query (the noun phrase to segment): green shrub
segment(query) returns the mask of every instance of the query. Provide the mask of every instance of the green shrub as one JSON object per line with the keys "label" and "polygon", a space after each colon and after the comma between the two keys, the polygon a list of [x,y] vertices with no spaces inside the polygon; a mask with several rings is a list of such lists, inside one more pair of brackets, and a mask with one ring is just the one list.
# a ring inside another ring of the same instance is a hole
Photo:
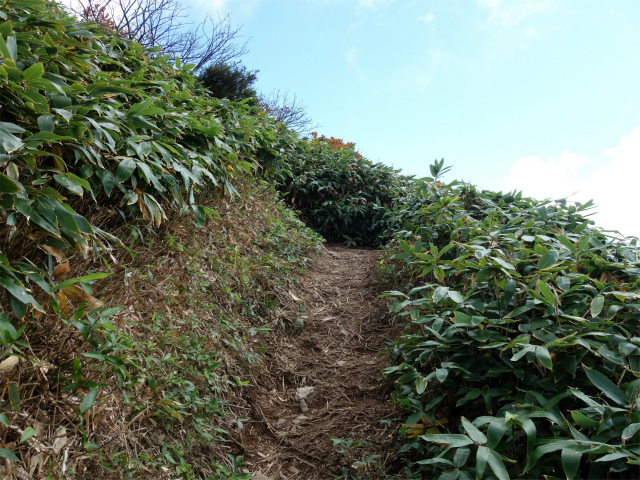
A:
{"label": "green shrub", "polygon": [[397,208],[406,229],[395,258],[403,262],[404,289],[387,294],[396,299],[391,311],[402,319],[407,331],[391,348],[396,365],[385,372],[396,380],[396,400],[410,412],[405,429],[407,439],[403,451],[410,452],[414,463],[429,478],[455,479],[488,478],[636,478],[640,461],[640,370],[639,301],[640,262],[636,238],[628,242],[613,239],[591,227],[585,215],[592,203],[570,205],[563,201],[537,201],[514,194],[491,193],[460,184],[439,185],[434,178],[416,182],[406,204]]}
{"label": "green shrub", "polygon": [[251,160],[257,151],[269,153],[269,168],[277,167],[284,160],[284,152],[271,148],[282,128],[254,107],[208,97],[190,72],[191,65],[174,64],[156,51],[146,51],[137,43],[115,37],[111,32],[94,24],[77,22],[53,3],[42,0],[13,0],[0,3],[0,101],[3,107],[0,113],[0,210],[8,240],[1,246],[0,283],[6,292],[14,314],[24,316],[27,303],[41,309],[27,288],[31,280],[44,288],[48,274],[27,263],[17,263],[14,250],[21,252],[34,229],[39,233],[36,242],[43,247],[56,250],[72,247],[85,254],[92,247],[99,251],[118,240],[85,218],[86,213],[109,204],[117,206],[126,218],[142,217],[158,225],[164,218],[167,206],[182,212],[193,211],[200,226],[207,216],[215,213],[197,204],[197,194],[217,189],[220,194],[236,195],[231,179],[235,175],[249,174],[257,164]]}
{"label": "green shrub", "polygon": [[309,141],[306,151],[290,161],[291,178],[283,189],[289,194],[289,200],[294,207],[300,210],[305,221],[330,241],[344,241],[366,245],[382,245],[386,239],[384,235],[391,231],[394,223],[391,207],[403,193],[403,189],[408,183],[408,179],[399,175],[398,171],[385,165],[368,161],[356,151],[353,144],[345,144],[339,139],[320,137]]}

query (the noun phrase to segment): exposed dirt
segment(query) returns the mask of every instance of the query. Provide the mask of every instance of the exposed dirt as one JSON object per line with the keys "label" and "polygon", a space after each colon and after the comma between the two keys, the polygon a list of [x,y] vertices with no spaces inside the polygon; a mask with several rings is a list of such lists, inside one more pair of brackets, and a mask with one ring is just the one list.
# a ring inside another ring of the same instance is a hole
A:
{"label": "exposed dirt", "polygon": [[[382,379],[381,369],[389,364],[386,356],[378,356],[386,344],[385,337],[393,337],[393,326],[385,315],[388,310],[384,302],[377,297],[383,288],[374,281],[374,269],[381,252],[375,250],[351,249],[342,246],[330,245],[323,249],[316,261],[308,268],[306,280],[294,291],[288,291],[292,301],[281,320],[281,326],[267,337],[262,371],[256,373],[247,395],[252,408],[250,419],[238,440],[243,446],[251,472],[273,480],[291,480],[330,479],[342,474],[344,466],[351,475],[358,472],[350,465],[371,455],[366,479],[390,478],[394,460],[393,435],[388,423],[394,416],[389,398],[390,384]],[[355,441],[345,453],[337,453],[329,437]],[[299,397],[305,394],[303,387],[312,387],[310,395],[300,402]],[[375,461],[384,466],[388,473],[384,476],[380,467],[372,466]]]}

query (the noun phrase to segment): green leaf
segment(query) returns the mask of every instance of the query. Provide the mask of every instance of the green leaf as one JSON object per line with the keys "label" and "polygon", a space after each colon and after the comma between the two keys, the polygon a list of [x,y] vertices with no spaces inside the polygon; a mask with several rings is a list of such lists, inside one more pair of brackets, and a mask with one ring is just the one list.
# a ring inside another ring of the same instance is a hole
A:
{"label": "green leaf", "polygon": [[564,448],[561,453],[561,461],[563,469],[567,477],[567,480],[572,480],[576,475],[579,469],[582,453],[568,448]]}
{"label": "green leaf", "polygon": [[42,115],[37,118],[39,128],[40,128],[41,132],[53,132],[55,126],[56,120],[56,115]]}
{"label": "green leaf", "polygon": [[4,448],[0,448],[0,457],[5,458],[12,461],[19,462],[20,460],[11,450]]}
{"label": "green leaf", "polygon": [[35,435],[36,432],[34,428],[30,427],[27,427],[23,432],[22,437],[21,435],[20,441],[21,443],[26,441],[28,440]]}
{"label": "green leaf", "polygon": [[80,413],[83,414],[93,407],[97,397],[98,389],[94,388],[88,393],[82,401],[79,408]]}
{"label": "green leaf", "polygon": [[9,396],[11,408],[18,413],[20,410],[20,398],[18,390],[17,384],[13,383],[9,383]]}
{"label": "green leaf", "polygon": [[464,302],[464,298],[462,294],[461,293],[457,291],[449,290],[448,293],[450,299],[459,304]]}
{"label": "green leaf", "polygon": [[8,176],[0,173],[0,193],[18,193],[23,191],[23,187],[19,182]]}
{"label": "green leaf", "polygon": [[56,291],[79,282],[83,282],[105,278],[111,275],[110,273],[103,273],[100,272],[92,274],[86,276],[69,279],[54,286],[52,290]]}
{"label": "green leaf", "polygon": [[542,365],[550,370],[553,370],[553,364],[551,359],[550,354],[547,348],[543,346],[537,346],[535,350],[537,359]]}
{"label": "green leaf", "polygon": [[24,146],[24,142],[19,138],[15,136],[8,130],[4,128],[4,125],[7,125],[7,122],[0,122],[0,144],[4,149],[6,153],[11,153],[20,148]]}
{"label": "green leaf", "polygon": [[594,318],[598,316],[602,310],[604,305],[604,300],[605,300],[604,296],[598,296],[594,298],[593,299],[591,303],[591,314]]}
{"label": "green leaf", "polygon": [[515,270],[515,268],[512,264],[505,261],[499,258],[495,257],[491,257],[492,260],[496,262],[501,266],[510,270]]}
{"label": "green leaf", "polygon": [[559,257],[559,253],[555,250],[549,250],[541,257],[537,264],[538,270],[543,270],[552,266],[556,263]]}
{"label": "green leaf", "polygon": [[468,435],[476,444],[480,445],[484,445],[487,441],[487,437],[476,427],[464,417],[461,418],[462,425],[465,431]]}
{"label": "green leaf", "polygon": [[196,224],[198,227],[202,227],[205,223],[205,215],[203,211],[200,207],[196,205],[192,205],[191,207],[192,207],[194,214],[196,218]]}
{"label": "green leaf", "polygon": [[496,447],[501,440],[508,428],[503,422],[492,421],[494,422],[490,422],[489,426],[487,430],[487,447],[492,448]]}
{"label": "green leaf", "polygon": [[556,235],[556,237],[560,243],[568,249],[572,254],[577,256],[578,255],[578,251],[576,247],[573,244],[566,236],[560,235]]}
{"label": "green leaf", "polygon": [[576,410],[573,411],[571,411],[571,415],[575,422],[580,426],[584,428],[591,428],[591,429],[599,427],[600,422],[599,422],[588,417],[581,412]]}
{"label": "green leaf", "polygon": [[449,369],[439,368],[435,370],[436,377],[440,383],[445,381],[449,373]]}
{"label": "green leaf", "polygon": [[80,185],[70,178],[68,174],[57,174],[53,176],[56,182],[66,188],[71,192],[80,196],[82,196],[84,191],[81,185]]}
{"label": "green leaf", "polygon": [[606,396],[620,405],[626,405],[627,403],[626,398],[621,390],[608,378],[599,372],[588,368],[584,367],[587,376],[594,386],[603,392]]}
{"label": "green leaf", "polygon": [[119,163],[116,174],[116,179],[118,183],[122,183],[128,179],[136,169],[136,163],[133,159],[129,158],[125,158]]}
{"label": "green leaf", "polygon": [[131,106],[125,115],[129,117],[133,116],[144,115],[144,110],[148,108],[157,99],[154,97],[150,97],[143,101],[144,102],[137,103]]}
{"label": "green leaf", "polygon": [[487,461],[496,476],[499,480],[509,480],[510,478],[501,458],[497,455],[495,451],[491,450],[490,449]]}
{"label": "green leaf", "polygon": [[34,79],[39,78],[44,75],[44,67],[42,63],[36,63],[23,71],[23,80],[28,81]]}
{"label": "green leaf", "polygon": [[469,445],[474,443],[469,437],[465,435],[455,434],[428,434],[418,437],[426,441],[431,442],[442,444],[448,444],[452,447],[459,447]]}
{"label": "green leaf", "polygon": [[31,147],[39,145],[45,141],[51,143],[58,142],[62,142],[66,141],[75,143],[77,141],[74,137],[58,135],[48,131],[42,131],[31,135],[25,138],[25,142]]}
{"label": "green leaf", "polygon": [[571,284],[570,278],[566,276],[558,276],[556,279],[556,284],[560,290],[566,291],[570,288]]}
{"label": "green leaf", "polygon": [[538,279],[537,285],[540,292],[550,305],[557,305],[557,299],[556,295],[552,292],[544,281]]}
{"label": "green leaf", "polygon": [[454,456],[453,461],[453,462],[457,468],[462,467],[467,461],[470,454],[470,449],[466,448],[458,448]]}
{"label": "green leaf", "polygon": [[483,477],[489,455],[490,449],[484,446],[479,446],[476,455],[476,479],[480,479]]}
{"label": "green leaf", "polygon": [[627,440],[634,436],[640,429],[640,423],[633,423],[629,425],[628,425],[623,431],[621,436],[622,440]]}

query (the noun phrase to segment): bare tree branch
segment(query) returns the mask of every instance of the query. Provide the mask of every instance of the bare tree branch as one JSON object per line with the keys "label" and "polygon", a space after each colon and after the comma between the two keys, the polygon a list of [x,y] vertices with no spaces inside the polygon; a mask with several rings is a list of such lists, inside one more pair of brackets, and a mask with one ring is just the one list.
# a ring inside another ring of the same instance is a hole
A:
{"label": "bare tree branch", "polygon": [[283,93],[279,90],[274,90],[267,96],[261,96],[259,100],[260,104],[267,114],[271,116],[293,130],[304,135],[319,127],[321,127],[313,121],[307,111],[307,107],[299,100],[295,94],[292,97],[287,90]]}
{"label": "bare tree branch", "polygon": [[76,0],[70,8],[71,12],[83,19],[105,24],[105,17],[110,19],[108,26],[122,35],[139,43],[146,48],[161,47],[163,54],[174,58],[179,57],[183,64],[195,64],[194,71],[199,71],[208,65],[216,63],[224,63],[233,64],[243,55],[247,53],[247,42],[239,43],[241,26],[232,25],[229,14],[215,21],[209,14],[197,25],[188,21],[186,11],[178,0]]}

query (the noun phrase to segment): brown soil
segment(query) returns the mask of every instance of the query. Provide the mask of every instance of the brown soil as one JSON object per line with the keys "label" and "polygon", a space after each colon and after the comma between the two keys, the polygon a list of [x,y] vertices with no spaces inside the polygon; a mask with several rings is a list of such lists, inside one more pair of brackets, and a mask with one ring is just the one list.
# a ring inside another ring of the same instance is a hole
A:
{"label": "brown soil", "polygon": [[[382,378],[381,369],[389,364],[388,357],[379,355],[386,345],[385,337],[393,337],[393,326],[385,315],[389,308],[377,297],[383,288],[374,281],[374,270],[381,253],[375,250],[349,249],[342,246],[331,245],[324,249],[316,260],[307,270],[307,278],[297,289],[288,292],[292,301],[274,332],[266,340],[264,358],[261,371],[256,373],[247,394],[252,410],[249,421],[237,441],[242,444],[251,473],[273,480],[330,479],[342,474],[344,467],[352,476],[366,469],[366,479],[392,478],[394,454],[393,433],[390,429],[394,415],[389,399],[390,384]],[[329,437],[355,441],[345,453],[337,453]],[[295,396],[301,387],[313,387],[313,391],[305,400],[308,411]],[[367,467],[354,468],[351,464],[375,454]],[[300,318],[305,322],[303,327],[295,325]],[[384,467],[375,466],[375,461]]]}

